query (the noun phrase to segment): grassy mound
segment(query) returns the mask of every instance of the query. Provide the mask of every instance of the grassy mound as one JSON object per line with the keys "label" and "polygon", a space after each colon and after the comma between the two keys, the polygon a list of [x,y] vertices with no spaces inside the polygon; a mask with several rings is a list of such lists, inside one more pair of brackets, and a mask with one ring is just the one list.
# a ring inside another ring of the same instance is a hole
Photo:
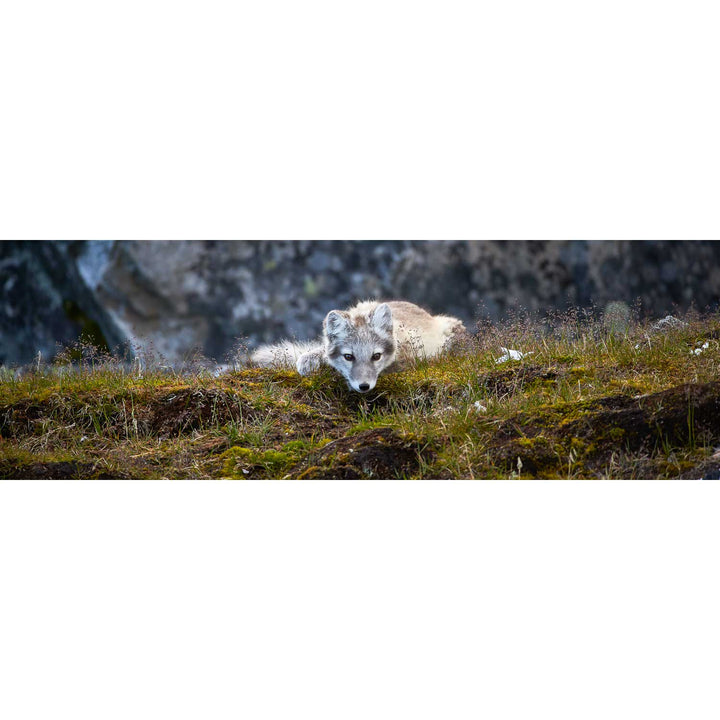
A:
{"label": "grassy mound", "polygon": [[[638,478],[715,477],[720,469],[720,317],[687,317],[680,323],[590,322],[571,316],[552,322],[517,321],[501,327],[485,328],[462,349],[434,361],[419,361],[407,371],[382,376],[375,390],[365,396],[350,391],[331,369],[303,379],[295,371],[248,368],[215,376],[207,370],[177,373],[159,366],[130,369],[105,356],[73,366],[37,366],[22,373],[0,372],[0,478]],[[513,360],[502,348],[520,351],[522,358]]]}

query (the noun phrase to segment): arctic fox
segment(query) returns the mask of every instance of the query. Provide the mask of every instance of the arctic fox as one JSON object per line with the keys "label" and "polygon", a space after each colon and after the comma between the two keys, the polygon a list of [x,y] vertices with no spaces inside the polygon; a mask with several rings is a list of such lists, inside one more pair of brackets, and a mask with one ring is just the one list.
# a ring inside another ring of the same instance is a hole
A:
{"label": "arctic fox", "polygon": [[370,300],[361,302],[346,311],[331,310],[323,321],[323,337],[315,342],[297,343],[286,340],[274,345],[261,346],[251,355],[251,360],[260,365],[273,366],[294,364],[301,375],[306,375],[320,368],[323,363],[330,365],[344,377],[351,389],[361,392],[367,392],[375,387],[379,374],[391,368],[396,370],[413,358],[433,357],[452,345],[454,341],[467,332],[462,322],[457,318],[441,315],[434,316],[418,306],[404,301],[379,302]]}

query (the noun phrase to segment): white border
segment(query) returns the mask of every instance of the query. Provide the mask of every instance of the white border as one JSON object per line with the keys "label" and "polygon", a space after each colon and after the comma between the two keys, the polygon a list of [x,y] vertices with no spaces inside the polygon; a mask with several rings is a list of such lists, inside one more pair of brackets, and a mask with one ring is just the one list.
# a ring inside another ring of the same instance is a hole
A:
{"label": "white border", "polygon": [[404,0],[371,0],[360,7],[327,0],[181,3],[153,0],[109,6],[82,0],[5,3],[0,14],[0,89],[4,103],[0,119],[0,237],[18,239],[573,239],[718,239],[717,199],[720,195],[720,95],[715,91],[720,56],[717,3],[695,0],[665,4],[641,0],[611,0],[600,5],[567,0],[421,3]]}
{"label": "white border", "polygon": [[720,705],[716,691],[720,629],[715,554],[720,538],[717,521],[718,483],[584,482],[377,482],[286,483],[110,482],[10,482],[0,485],[0,567],[4,590],[0,596],[2,715],[8,718],[288,718],[604,718],[716,718]]}

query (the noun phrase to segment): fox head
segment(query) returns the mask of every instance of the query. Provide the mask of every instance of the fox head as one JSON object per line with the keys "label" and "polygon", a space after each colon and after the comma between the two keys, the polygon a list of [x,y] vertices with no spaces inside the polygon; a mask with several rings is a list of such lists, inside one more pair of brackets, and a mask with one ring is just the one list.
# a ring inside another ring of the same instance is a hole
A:
{"label": "fox head", "polygon": [[391,365],[395,357],[395,347],[392,312],[388,304],[383,303],[376,306],[369,314],[353,317],[347,312],[335,310],[329,312],[323,323],[324,331],[325,353],[328,363],[344,377],[351,389],[360,392],[367,392],[375,387],[379,374]]}

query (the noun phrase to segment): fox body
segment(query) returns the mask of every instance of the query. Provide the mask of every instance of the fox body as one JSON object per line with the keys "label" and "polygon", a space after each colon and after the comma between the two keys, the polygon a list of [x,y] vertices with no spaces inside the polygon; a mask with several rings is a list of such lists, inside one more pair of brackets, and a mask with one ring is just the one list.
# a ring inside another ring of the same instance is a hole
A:
{"label": "fox body", "polygon": [[283,341],[275,345],[260,346],[250,358],[260,366],[295,365],[300,375],[307,375],[320,368],[322,364],[328,364],[343,376],[351,389],[364,393],[375,387],[379,374],[389,369],[398,369],[414,358],[432,358],[452,345],[453,341],[467,332],[463,324],[458,318],[441,315],[434,316],[418,306],[404,301],[379,302],[375,301],[364,301],[345,311],[331,310],[323,321],[323,337],[316,342],[302,343]]}

